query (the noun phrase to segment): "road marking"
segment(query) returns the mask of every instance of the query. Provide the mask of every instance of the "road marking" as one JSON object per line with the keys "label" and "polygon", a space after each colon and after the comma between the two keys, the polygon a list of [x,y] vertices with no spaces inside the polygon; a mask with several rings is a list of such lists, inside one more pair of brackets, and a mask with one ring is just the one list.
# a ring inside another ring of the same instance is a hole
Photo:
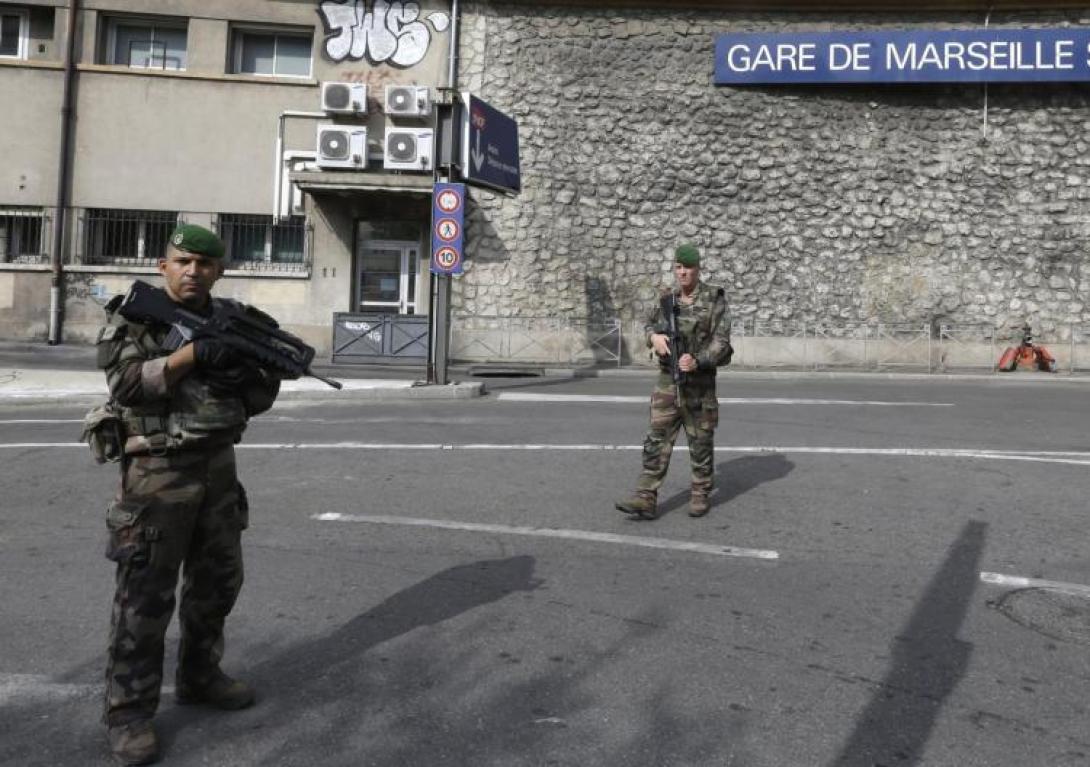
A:
{"label": "road marking", "polygon": [[1016,588],[1037,588],[1080,596],[1090,597],[1090,586],[1077,584],[1007,575],[988,572],[980,572],[980,580],[985,583]]}
{"label": "road marking", "polygon": [[60,683],[44,675],[18,674],[1,674],[0,679],[0,705],[10,705],[18,701],[26,702],[33,701],[55,701],[80,697],[101,695],[101,685]]}
{"label": "road marking", "polygon": [[709,554],[721,556],[741,557],[774,560],[780,558],[777,551],[715,545],[659,538],[635,536],[560,528],[543,528],[449,521],[443,520],[372,515],[358,515],[335,513],[312,514],[312,519],[320,521],[347,522],[404,526],[425,527],[450,530],[588,541]]}
{"label": "road marking", "polygon": [[[17,703],[46,702],[59,702],[70,699],[90,697],[99,698],[102,694],[103,686],[99,683],[72,683],[58,682],[45,675],[23,674],[0,674],[0,707]],[[164,696],[173,694],[174,688],[173,684],[164,684],[161,691]]]}
{"label": "road marking", "polygon": [[[888,448],[764,445],[760,446],[720,446],[714,449],[718,453],[783,454],[804,454],[947,458],[1034,462],[1076,465],[1090,465],[1090,451],[1038,451],[996,450],[973,448]],[[394,443],[345,441],[322,443],[246,443],[238,445],[239,449],[262,450],[461,451],[554,451],[558,452],[603,451],[641,451],[644,446],[588,443],[559,444],[541,443],[514,444],[502,443]],[[0,443],[0,449],[74,448],[87,448],[83,442],[22,442],[18,443]],[[675,450],[688,451],[687,446],[677,445]]]}
{"label": "road marking", "polygon": [[17,424],[58,424],[83,423],[84,419],[18,419],[0,420],[0,425]]}
{"label": "road marking", "polygon": [[[869,401],[791,398],[718,398],[719,404],[741,405],[746,404],[767,405],[816,405],[857,406],[911,407],[955,407],[953,403],[882,401]],[[573,395],[538,393],[503,392],[497,395],[497,400],[517,402],[555,402],[636,403],[645,404],[650,401],[649,396],[609,395]]]}

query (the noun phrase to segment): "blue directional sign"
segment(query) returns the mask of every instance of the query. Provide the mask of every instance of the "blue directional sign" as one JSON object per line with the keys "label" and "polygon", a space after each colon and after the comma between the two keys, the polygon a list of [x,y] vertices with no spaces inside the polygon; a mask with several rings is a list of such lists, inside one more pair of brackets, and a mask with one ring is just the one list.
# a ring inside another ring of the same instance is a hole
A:
{"label": "blue directional sign", "polygon": [[865,32],[760,33],[722,34],[715,39],[715,83],[721,85],[864,83],[1023,82],[1090,81],[1090,28],[980,28],[955,30],[880,30]]}
{"label": "blue directional sign", "polygon": [[460,183],[435,183],[433,191],[431,272],[435,274],[451,275],[463,273],[463,246],[465,199],[465,185]]}
{"label": "blue directional sign", "polygon": [[467,183],[491,188],[510,193],[517,193],[521,190],[518,135],[518,126],[516,121],[475,96],[467,94],[465,108],[466,119],[468,123],[463,150],[463,174]]}

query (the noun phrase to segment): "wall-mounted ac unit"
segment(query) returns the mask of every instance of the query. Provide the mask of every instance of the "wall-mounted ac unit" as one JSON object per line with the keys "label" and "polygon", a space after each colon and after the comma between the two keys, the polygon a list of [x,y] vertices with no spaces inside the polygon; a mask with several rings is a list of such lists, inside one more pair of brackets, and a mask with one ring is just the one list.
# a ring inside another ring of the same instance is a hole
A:
{"label": "wall-mounted ac unit", "polygon": [[324,112],[332,114],[362,114],[367,112],[367,85],[359,83],[337,82],[323,82],[321,90],[321,105]]}
{"label": "wall-mounted ac unit", "polygon": [[384,147],[384,167],[388,169],[425,171],[433,168],[434,131],[430,128],[405,128],[389,126],[386,129]]}
{"label": "wall-mounted ac unit", "polygon": [[425,117],[431,115],[431,101],[429,88],[425,86],[405,85],[387,85],[385,89],[384,110],[386,114],[394,116],[413,117]]}
{"label": "wall-mounted ac unit", "polygon": [[362,127],[334,125],[319,125],[317,129],[317,164],[322,169],[361,169],[367,166],[367,129]]}

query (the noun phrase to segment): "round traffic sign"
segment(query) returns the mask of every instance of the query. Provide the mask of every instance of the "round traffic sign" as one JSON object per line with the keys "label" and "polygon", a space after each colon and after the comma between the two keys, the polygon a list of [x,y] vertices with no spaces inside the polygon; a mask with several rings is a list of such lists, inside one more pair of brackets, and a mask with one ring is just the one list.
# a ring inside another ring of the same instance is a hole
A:
{"label": "round traffic sign", "polygon": [[462,201],[461,196],[455,189],[445,189],[437,196],[437,204],[440,210],[446,213],[451,213],[456,211],[461,207]]}
{"label": "round traffic sign", "polygon": [[435,231],[438,238],[445,242],[451,242],[457,239],[460,234],[460,227],[457,221],[451,218],[441,218],[436,222]]}
{"label": "round traffic sign", "polygon": [[444,270],[449,270],[455,267],[458,263],[460,259],[460,254],[454,248],[448,247],[443,247],[435,252],[434,259],[437,265]]}

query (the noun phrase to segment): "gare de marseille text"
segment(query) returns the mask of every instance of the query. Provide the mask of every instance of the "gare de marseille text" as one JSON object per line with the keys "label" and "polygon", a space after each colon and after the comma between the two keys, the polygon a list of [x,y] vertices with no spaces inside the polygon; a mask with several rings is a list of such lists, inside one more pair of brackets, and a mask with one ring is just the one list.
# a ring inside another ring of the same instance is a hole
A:
{"label": "gare de marseille text", "polygon": [[[945,71],[1025,71],[1074,70],[1079,64],[1076,60],[1076,45],[1074,40],[1021,41],[1001,40],[963,42],[951,40],[925,43],[888,41],[878,47],[877,53],[870,42],[837,43],[795,42],[757,43],[739,42],[727,47],[725,64],[734,73],[844,71],[870,71],[876,67],[889,71],[918,71],[930,68]],[[1090,67],[1090,45],[1085,58],[1081,65]]]}

